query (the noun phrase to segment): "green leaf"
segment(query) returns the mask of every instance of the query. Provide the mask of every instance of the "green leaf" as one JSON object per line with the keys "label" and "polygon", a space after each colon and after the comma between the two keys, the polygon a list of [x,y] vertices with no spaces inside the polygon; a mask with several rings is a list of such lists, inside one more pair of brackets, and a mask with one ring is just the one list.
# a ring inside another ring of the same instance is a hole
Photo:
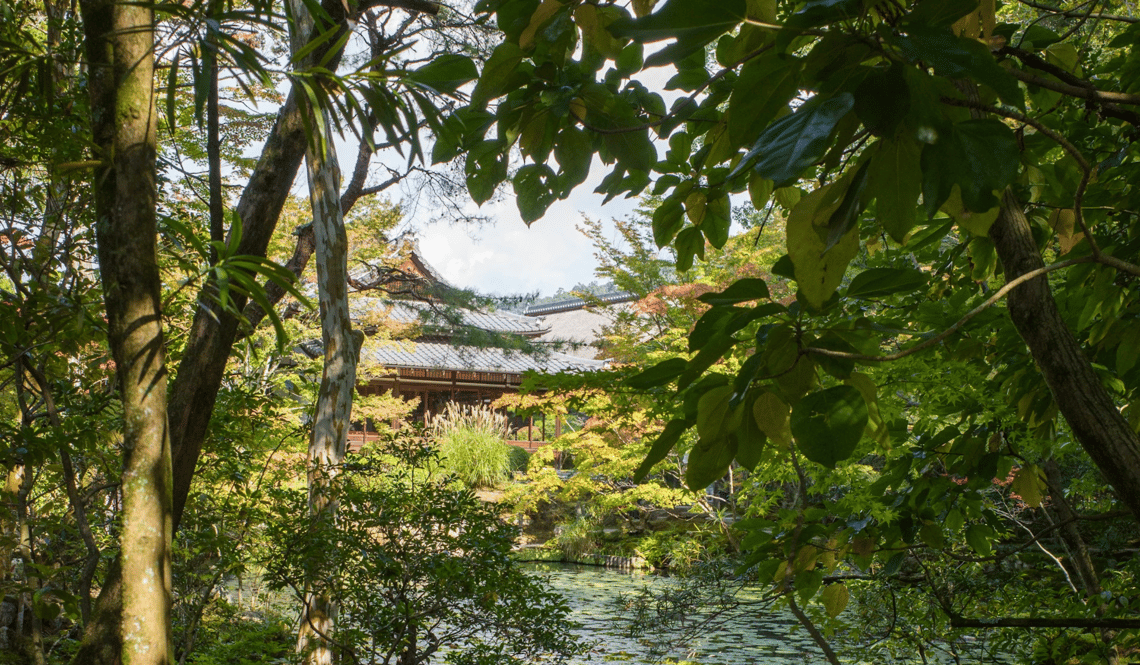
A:
{"label": "green leaf", "polygon": [[846,188],[840,205],[830,216],[827,223],[827,234],[824,252],[828,251],[846,237],[857,225],[858,216],[865,208],[867,204],[867,198],[864,194],[868,178],[868,162],[864,161],[862,165],[855,172]]}
{"label": "green leaf", "polygon": [[928,279],[926,273],[916,269],[886,268],[872,268],[860,273],[853,278],[847,290],[847,297],[868,299],[882,297],[896,293],[917,290],[926,285]]}
{"label": "green leaf", "polygon": [[921,62],[933,67],[936,75],[952,79],[969,76],[994,90],[1003,101],[1020,108],[1025,109],[1023,93],[1017,81],[995,61],[987,46],[976,40],[955,36],[948,28],[923,25],[907,25],[905,36],[898,36],[893,39],[904,56],[912,63]]}
{"label": "green leaf", "polygon": [[557,198],[551,187],[551,182],[554,178],[554,172],[544,164],[529,164],[520,168],[517,172],[513,182],[517,206],[523,221],[528,225],[541,218],[549,207]]}
{"label": "green leaf", "polygon": [[705,253],[705,240],[700,229],[692,226],[683,230],[677,235],[675,243],[677,271],[686,272],[692,268],[695,256],[699,256],[703,261]]}
{"label": "green leaf", "polygon": [[914,225],[918,198],[922,190],[922,173],[920,167],[921,145],[907,133],[898,136],[882,139],[871,161],[868,177],[869,198],[874,198],[877,202],[876,207],[877,217],[884,228],[896,242],[902,243]]}
{"label": "green leaf", "polygon": [[625,384],[636,390],[646,390],[650,388],[663,386],[675,379],[683,372],[687,365],[687,361],[681,358],[669,358],[625,380]]}
{"label": "green leaf", "polygon": [[910,92],[902,66],[897,64],[883,70],[875,70],[866,76],[856,89],[854,111],[869,131],[879,136],[891,136],[910,110]]}
{"label": "green leaf", "polygon": [[720,249],[727,243],[731,224],[731,210],[728,196],[725,194],[709,200],[705,207],[705,214],[698,227],[714,248]]}
{"label": "green leaf", "polygon": [[689,428],[690,423],[679,419],[669,420],[662,432],[652,445],[646,457],[636,470],[633,477],[634,482],[642,482],[654,466],[665,458],[684,432]]}
{"label": "green leaf", "polygon": [[801,63],[800,59],[784,57],[772,48],[760,56],[749,61],[743,66],[733,87],[728,109],[728,138],[736,145],[752,144],[767,126],[798,92],[798,77]]}
{"label": "green leaf", "polygon": [[790,427],[789,416],[790,411],[788,405],[775,394],[768,392],[762,392],[753,403],[752,414],[758,427],[770,439],[781,448],[786,448],[790,445],[792,435]]}
{"label": "green leaf", "polygon": [[509,41],[505,41],[496,48],[488,60],[471,96],[472,105],[481,106],[516,87],[515,83],[525,54],[519,46]]}
{"label": "green leaf", "polygon": [[804,297],[814,307],[819,308],[830,298],[842,280],[848,264],[858,252],[858,228],[854,228],[828,251],[821,234],[833,211],[839,206],[839,201],[827,208],[818,209],[833,184],[816,190],[804,197],[792,212],[787,221],[787,239],[789,255],[794,267],[795,278]]}
{"label": "green leaf", "polygon": [[1010,488],[1015,493],[1029,506],[1035,508],[1042,504],[1044,491],[1046,490],[1046,483],[1043,477],[1040,467],[1034,464],[1029,464],[1022,467],[1016,472]]}
{"label": "green leaf", "polygon": [[463,148],[482,140],[487,130],[494,121],[494,115],[485,110],[471,107],[461,107],[446,118],[437,130],[432,152],[433,164],[449,161],[458,155]]}
{"label": "green leaf", "polygon": [[660,248],[668,245],[684,226],[683,209],[680,201],[671,198],[666,200],[653,212],[652,227],[655,244]]}
{"label": "green leaf", "polygon": [[863,11],[863,0],[808,0],[801,9],[788,18],[785,24],[787,28],[794,30],[804,30],[858,17]]}
{"label": "green leaf", "polygon": [[733,283],[723,291],[718,293],[707,293],[696,298],[700,301],[710,305],[732,305],[770,297],[766,282],[760,278],[742,278]]}
{"label": "green leaf", "polygon": [[564,181],[562,196],[567,196],[573,188],[585,181],[588,176],[593,155],[592,140],[586,132],[573,126],[569,126],[562,129],[557,136],[553,151],[561,170],[561,175]]}
{"label": "green leaf", "polygon": [[907,26],[923,26],[942,27],[949,26],[978,8],[978,0],[923,0],[914,5],[913,9],[903,18],[903,24]]}
{"label": "green leaf", "polygon": [[993,119],[977,119],[958,123],[945,135],[939,136],[936,143],[924,147],[921,158],[924,205],[930,219],[950,197],[954,185],[959,185],[964,209],[976,213],[986,213],[999,204],[994,192],[1004,190],[1017,176],[1020,153],[1016,139],[1011,129],[1001,122]]}
{"label": "green leaf", "polygon": [[967,527],[965,535],[968,544],[982,557],[987,557],[991,554],[992,550],[990,539],[993,534],[991,527],[975,524]]}
{"label": "green leaf", "polygon": [[816,163],[826,152],[832,131],[838,123],[854,106],[854,97],[849,93],[844,92],[829,98],[815,97],[801,105],[797,111],[771,124],[761,135],[756,143],[734,171],[744,170],[755,159],[754,171],[762,177],[772,180],[777,188],[793,184],[806,169]]}
{"label": "green leaf", "polygon": [[507,178],[507,164],[502,140],[486,140],[477,144],[469,151],[465,164],[466,179],[469,191],[474,201],[480,205],[490,199],[498,185]]}
{"label": "green leaf", "polygon": [[614,21],[607,29],[616,37],[627,37],[643,43],[675,38],[676,42],[650,56],[645,63],[648,68],[675,62],[699,50],[721,35],[731,30],[746,18],[747,0],[667,0],[664,5],[650,15],[634,19],[625,18]]}
{"label": "green leaf", "polygon": [[743,408],[743,416],[739,427],[736,431],[737,446],[736,459],[739,464],[750,471],[754,471],[762,457],[767,438],[763,431],[758,425],[753,414],[753,405],[748,405]]}
{"label": "green leaf", "polygon": [[826,586],[820,595],[820,599],[829,617],[834,618],[838,616],[847,606],[849,599],[849,592],[845,584],[841,583],[833,583]]}
{"label": "green leaf", "polygon": [[411,72],[408,76],[408,80],[443,94],[452,94],[461,86],[478,78],[478,71],[473,61],[468,57],[457,54],[445,54],[437,57],[427,64]]}
{"label": "green leaf", "polygon": [[851,386],[842,385],[807,395],[793,407],[790,420],[790,427],[800,450],[807,459],[833,469],[837,463],[847,459],[854,453],[868,421],[867,405],[861,393]]}
{"label": "green leaf", "polygon": [[732,408],[730,403],[734,390],[733,386],[726,385],[710,389],[699,398],[696,425],[699,434],[702,439],[715,439],[724,437],[733,432],[740,426],[742,410],[738,408]]}
{"label": "green leaf", "polygon": [[685,477],[686,485],[693,491],[701,491],[720,478],[727,472],[736,454],[737,444],[735,437],[727,436],[719,439],[709,439],[701,438],[689,453]]}

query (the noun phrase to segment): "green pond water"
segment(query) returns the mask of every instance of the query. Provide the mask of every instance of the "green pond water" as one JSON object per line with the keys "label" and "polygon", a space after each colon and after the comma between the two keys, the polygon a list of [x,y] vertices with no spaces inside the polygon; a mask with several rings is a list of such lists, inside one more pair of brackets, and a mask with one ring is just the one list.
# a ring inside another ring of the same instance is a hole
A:
{"label": "green pond water", "polygon": [[[636,593],[644,587],[673,583],[671,578],[636,572],[623,572],[592,566],[542,563],[524,565],[529,572],[547,578],[552,587],[565,596],[572,609],[571,619],[581,625],[576,632],[587,640],[596,643],[590,652],[572,661],[576,665],[607,665],[619,662],[644,663],[660,662],[651,655],[653,639],[630,637],[626,633],[619,599]],[[799,623],[788,613],[757,612],[736,614],[725,624],[704,633],[699,640],[685,646],[668,649],[663,657],[665,662],[687,661],[704,665],[749,665],[754,663],[768,665],[787,665],[822,662],[822,654],[803,630],[792,631]],[[743,600],[752,592],[745,588]]]}

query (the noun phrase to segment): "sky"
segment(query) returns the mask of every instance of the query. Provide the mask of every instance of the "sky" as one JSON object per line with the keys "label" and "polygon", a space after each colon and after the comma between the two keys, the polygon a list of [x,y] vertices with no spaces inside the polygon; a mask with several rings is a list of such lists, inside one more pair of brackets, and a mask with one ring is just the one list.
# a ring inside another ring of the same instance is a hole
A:
{"label": "sky", "polygon": [[577,284],[595,281],[594,271],[597,265],[592,244],[577,228],[584,216],[603,220],[606,229],[612,231],[611,219],[624,217],[632,213],[637,204],[637,199],[616,198],[603,206],[604,195],[592,193],[606,172],[606,167],[596,160],[589,179],[575,190],[568,199],[554,203],[545,216],[528,227],[522,222],[510,191],[501,200],[487,204],[477,210],[493,219],[495,223],[476,229],[440,222],[425,227],[417,236],[423,258],[453,284],[489,295],[519,295],[537,292],[545,297],[561,288],[568,290]]}

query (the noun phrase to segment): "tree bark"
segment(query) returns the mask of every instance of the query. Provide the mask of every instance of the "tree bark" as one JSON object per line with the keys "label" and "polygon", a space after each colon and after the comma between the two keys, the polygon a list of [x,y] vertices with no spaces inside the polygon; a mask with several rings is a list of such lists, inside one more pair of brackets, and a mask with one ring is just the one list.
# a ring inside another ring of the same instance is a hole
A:
{"label": "tree bark", "polygon": [[[1046,277],[1042,276],[1022,284],[1009,293],[1007,303],[1012,321],[1028,347],[1053,396],[1075,437],[1114,489],[1123,504],[1140,520],[1140,441],[1118,409],[1058,311]],[[996,247],[1007,281],[1031,271],[1045,266],[1032,234],[1030,225],[1013,193],[1007,189],[1002,198],[1000,212],[989,233]]]}
{"label": "tree bark", "polygon": [[109,346],[115,361],[123,414],[122,531],[121,535],[122,607],[118,626],[119,658],[130,665],[164,665],[171,660],[170,608],[172,595],[170,540],[172,535],[170,442],[166,406],[166,373],[156,239],[156,154],[157,130],[154,80],[153,10],[148,6],[117,3],[109,0],[85,0],[82,4],[96,151],[101,163],[95,174],[96,239],[107,320]]}
{"label": "tree bark", "polygon": [[[313,523],[334,521],[337,513],[334,484],[344,457],[353,397],[359,345],[352,329],[348,303],[347,239],[340,202],[340,179],[329,111],[305,104],[309,127],[321,129],[307,140],[306,151],[309,195],[312,212],[324,360],[309,449],[309,514]],[[329,638],[333,632],[336,615],[336,601],[327,590],[309,580],[301,613],[298,647],[308,665],[331,665],[336,661],[334,647]],[[314,20],[303,0],[290,0],[289,5],[293,18],[291,29],[291,50],[295,54],[306,44],[310,35],[317,34]],[[310,56],[297,63],[301,70],[316,63]],[[317,577],[334,577],[336,571],[317,571]]]}

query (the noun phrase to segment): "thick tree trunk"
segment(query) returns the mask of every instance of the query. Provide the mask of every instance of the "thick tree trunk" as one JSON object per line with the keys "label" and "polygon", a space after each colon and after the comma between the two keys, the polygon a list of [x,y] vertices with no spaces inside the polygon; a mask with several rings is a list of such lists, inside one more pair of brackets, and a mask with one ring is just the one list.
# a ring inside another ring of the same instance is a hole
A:
{"label": "thick tree trunk", "polygon": [[[1140,441],[1127,423],[1081,350],[1080,345],[1060,315],[1045,276],[1041,276],[1013,289],[1008,296],[1008,308],[1014,325],[1027,345],[1057,404],[1076,438],[1115,490],[1120,500],[1140,519]],[[1045,266],[1027,220],[1013,193],[1007,190],[1002,197],[1000,214],[988,233],[995,244],[1007,281]]]}
{"label": "thick tree trunk", "polygon": [[88,0],[82,4],[89,69],[95,145],[102,163],[95,174],[96,237],[108,326],[109,345],[116,364],[123,414],[123,446],[121,564],[123,570],[122,605],[117,637],[120,660],[131,665],[167,664],[171,659],[170,609],[171,597],[170,541],[172,536],[170,443],[166,407],[166,374],[156,242],[156,112],[153,76],[153,11],[147,6]]}
{"label": "thick tree trunk", "polygon": [[[339,172],[328,111],[307,106],[309,126],[322,129],[309,138],[306,149],[309,195],[312,213],[324,358],[322,379],[317,400],[309,451],[309,518],[315,522],[335,521],[337,507],[333,486],[344,457],[353,397],[359,344],[354,337],[348,308],[347,238],[340,205]],[[331,665],[335,660],[334,648],[329,639],[333,631],[336,614],[336,601],[327,591],[309,582],[301,614],[298,647],[308,665]],[[292,13],[291,45],[294,55],[307,43],[309,35],[314,34],[314,20],[303,0],[290,0],[289,6]],[[312,58],[304,58],[298,65],[303,68],[313,65]],[[320,578],[335,575],[335,571],[319,571]]]}

